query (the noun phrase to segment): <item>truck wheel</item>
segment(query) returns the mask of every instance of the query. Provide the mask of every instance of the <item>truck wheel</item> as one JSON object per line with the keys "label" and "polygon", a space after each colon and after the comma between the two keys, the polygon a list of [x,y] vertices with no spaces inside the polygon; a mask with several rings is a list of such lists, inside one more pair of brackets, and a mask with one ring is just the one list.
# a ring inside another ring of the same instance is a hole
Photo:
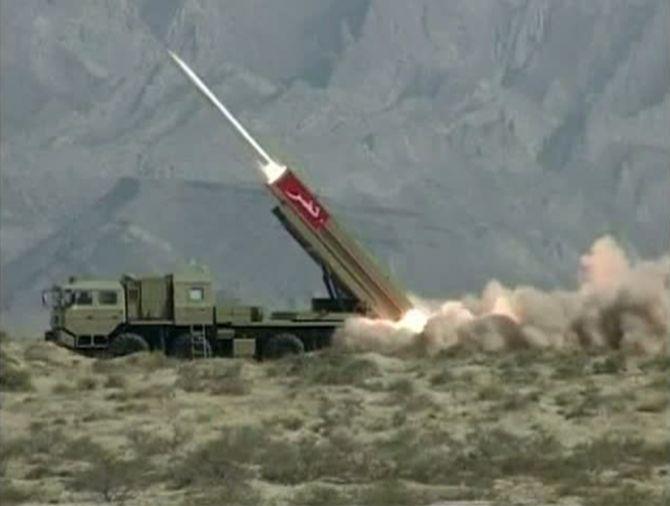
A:
{"label": "truck wheel", "polygon": [[123,333],[113,338],[108,349],[112,356],[117,357],[139,352],[149,351],[149,346],[145,339],[139,335],[132,333]]}
{"label": "truck wheel", "polygon": [[265,345],[263,356],[265,358],[279,358],[288,355],[298,355],[304,353],[305,349],[303,342],[294,335],[286,333],[284,334],[279,334],[268,339]]}
{"label": "truck wheel", "polygon": [[172,355],[181,359],[187,359],[206,358],[212,356],[212,349],[208,340],[202,336],[189,333],[185,333],[178,336],[174,341],[171,350]]}

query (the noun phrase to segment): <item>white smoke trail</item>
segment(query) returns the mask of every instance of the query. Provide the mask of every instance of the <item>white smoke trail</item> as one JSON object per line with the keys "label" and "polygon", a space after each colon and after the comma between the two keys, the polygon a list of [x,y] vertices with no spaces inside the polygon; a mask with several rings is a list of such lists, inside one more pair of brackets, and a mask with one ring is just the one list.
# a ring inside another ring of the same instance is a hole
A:
{"label": "white smoke trail", "polygon": [[670,256],[651,261],[631,263],[623,251],[611,237],[606,236],[595,241],[589,252],[581,258],[579,275],[580,285],[577,291],[544,291],[528,286],[509,288],[494,280],[488,283],[480,296],[442,302],[415,300],[415,304],[426,320],[422,330],[399,322],[359,318],[351,318],[336,335],[336,341],[350,349],[393,353],[410,350],[431,354],[457,346],[484,351],[495,351],[518,348],[554,348],[622,349],[631,353],[652,354],[668,353],[670,336]]}

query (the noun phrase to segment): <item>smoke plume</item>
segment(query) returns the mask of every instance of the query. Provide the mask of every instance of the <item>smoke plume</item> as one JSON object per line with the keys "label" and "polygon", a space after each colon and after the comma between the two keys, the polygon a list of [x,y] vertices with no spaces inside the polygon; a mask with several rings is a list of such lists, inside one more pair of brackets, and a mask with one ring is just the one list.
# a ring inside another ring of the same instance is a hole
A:
{"label": "smoke plume", "polygon": [[509,288],[495,280],[489,281],[479,297],[468,296],[458,300],[439,301],[414,299],[415,309],[399,322],[358,317],[349,319],[336,335],[337,344],[353,350],[392,353],[414,351],[431,355],[444,350],[459,348],[490,352],[522,348],[621,350],[632,353],[651,355],[668,353],[670,341],[670,255],[651,261],[631,262],[616,242],[608,235],[595,241],[589,251],[581,257],[578,274],[579,288],[575,291],[544,291],[528,286]]}

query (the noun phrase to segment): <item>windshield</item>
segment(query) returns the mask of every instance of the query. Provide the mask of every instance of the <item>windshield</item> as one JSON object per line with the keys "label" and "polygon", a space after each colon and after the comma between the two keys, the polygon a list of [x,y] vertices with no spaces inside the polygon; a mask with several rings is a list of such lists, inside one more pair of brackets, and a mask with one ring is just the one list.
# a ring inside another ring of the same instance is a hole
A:
{"label": "windshield", "polygon": [[44,291],[42,295],[42,301],[44,305],[53,308],[58,308],[70,306],[74,301],[74,296],[72,290],[64,290],[58,287],[54,287],[49,290]]}

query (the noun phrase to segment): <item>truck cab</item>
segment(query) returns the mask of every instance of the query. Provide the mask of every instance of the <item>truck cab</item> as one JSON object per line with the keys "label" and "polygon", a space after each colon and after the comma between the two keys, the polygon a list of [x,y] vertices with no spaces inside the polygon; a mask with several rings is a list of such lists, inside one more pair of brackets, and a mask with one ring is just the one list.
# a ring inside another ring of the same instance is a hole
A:
{"label": "truck cab", "polygon": [[54,341],[67,347],[85,350],[105,349],[108,345],[109,337],[119,325],[126,321],[126,301],[123,286],[119,281],[70,278],[66,284],[55,285],[43,293],[43,304],[50,306],[50,327],[45,334],[45,340]]}

